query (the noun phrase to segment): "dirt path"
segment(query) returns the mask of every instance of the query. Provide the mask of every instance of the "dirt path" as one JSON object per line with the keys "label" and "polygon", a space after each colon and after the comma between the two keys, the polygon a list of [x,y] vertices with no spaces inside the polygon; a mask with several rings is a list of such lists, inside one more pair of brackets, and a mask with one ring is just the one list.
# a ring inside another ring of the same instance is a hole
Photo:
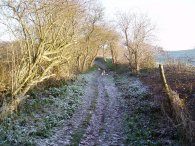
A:
{"label": "dirt path", "polygon": [[121,107],[125,104],[121,104],[122,100],[118,91],[116,87],[115,86],[112,76],[108,75],[104,76],[99,76],[98,81],[98,92],[97,103],[96,108],[92,116],[90,123],[82,140],[80,144],[81,145],[119,145],[123,144],[124,140],[123,122],[124,114],[123,107]]}
{"label": "dirt path", "polygon": [[56,129],[57,132],[51,137],[47,139],[37,141],[37,146],[52,146],[75,145],[87,146],[100,145],[123,145],[126,138],[124,132],[124,128],[123,124],[125,111],[124,102],[120,95],[120,94],[115,85],[112,75],[106,75],[102,76],[99,71],[93,72],[86,75],[87,85],[85,89],[85,95],[83,96],[82,103],[69,122],[63,125],[63,127]]}

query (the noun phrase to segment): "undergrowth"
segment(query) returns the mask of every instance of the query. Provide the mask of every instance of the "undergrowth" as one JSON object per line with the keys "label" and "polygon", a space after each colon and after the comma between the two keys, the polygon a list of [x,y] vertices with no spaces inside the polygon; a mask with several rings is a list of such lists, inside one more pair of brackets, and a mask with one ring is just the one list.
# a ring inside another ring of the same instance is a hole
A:
{"label": "undergrowth", "polygon": [[106,59],[106,65],[109,70],[114,71],[116,70],[115,66],[116,67],[112,62],[112,59]]}
{"label": "undergrowth", "polygon": [[55,127],[62,125],[66,120],[70,118],[80,102],[80,98],[83,94],[83,88],[86,83],[84,77],[80,76],[76,81],[69,85],[65,85],[58,88],[53,87],[41,92],[32,91],[26,96],[30,96],[26,101],[21,107],[19,111],[10,115],[6,118],[0,123],[0,145],[4,146],[8,145],[12,146],[17,145],[19,146],[24,145],[35,145],[35,139],[44,138],[49,137],[53,132]]}
{"label": "undergrowth", "polygon": [[93,65],[93,66],[88,69],[88,70],[84,72],[85,73],[83,74],[92,72],[96,70],[97,70],[97,66]]}
{"label": "undergrowth", "polygon": [[122,93],[122,97],[124,97],[128,105],[129,112],[128,113],[125,117],[125,119],[124,123],[127,136],[126,145],[148,145],[152,146],[157,145],[171,145],[178,144],[178,135],[169,130],[169,127],[166,127],[166,120],[164,124],[164,122],[161,111],[160,112],[160,107],[154,103],[152,95],[150,93],[149,89],[146,88],[137,78],[133,77],[129,77],[129,74],[124,74],[120,75],[116,74],[115,77],[116,84],[121,92]]}

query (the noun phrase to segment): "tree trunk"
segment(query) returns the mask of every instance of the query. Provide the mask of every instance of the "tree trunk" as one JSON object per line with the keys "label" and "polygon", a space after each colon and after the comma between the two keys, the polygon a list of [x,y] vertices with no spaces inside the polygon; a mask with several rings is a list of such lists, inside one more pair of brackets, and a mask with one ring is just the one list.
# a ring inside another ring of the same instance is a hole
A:
{"label": "tree trunk", "polygon": [[87,59],[87,55],[84,55],[84,59],[82,65],[82,70],[80,71],[85,71],[86,67]]}
{"label": "tree trunk", "polygon": [[110,44],[111,51],[112,59],[112,63],[115,64],[116,64],[116,59],[117,61],[116,57],[116,53],[112,44]]}
{"label": "tree trunk", "polygon": [[[29,87],[25,87],[25,88],[22,93],[21,93],[14,98],[8,105],[3,105],[1,109],[0,116],[0,120],[4,119],[8,115],[14,112],[15,110],[16,112],[18,107],[23,101],[27,100],[25,99],[29,97],[27,96],[25,96],[25,95],[32,86],[27,86]],[[6,104],[8,103],[3,103]]]}
{"label": "tree trunk", "polygon": [[78,68],[79,73],[81,70],[81,56],[83,55],[79,55],[77,58]]}
{"label": "tree trunk", "polygon": [[136,51],[135,54],[135,68],[136,74],[139,74],[140,68],[139,64],[138,51]]}
{"label": "tree trunk", "polygon": [[94,66],[93,65],[93,63],[96,57],[97,57],[98,51],[100,49],[96,49],[95,54],[94,52],[94,56],[92,56],[92,58],[90,62],[90,67]]}

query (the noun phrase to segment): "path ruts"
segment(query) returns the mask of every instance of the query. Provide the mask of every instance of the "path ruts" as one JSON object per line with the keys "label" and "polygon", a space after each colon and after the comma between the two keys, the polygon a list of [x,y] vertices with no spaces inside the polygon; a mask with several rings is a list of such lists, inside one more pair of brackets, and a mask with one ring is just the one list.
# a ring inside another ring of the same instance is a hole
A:
{"label": "path ruts", "polygon": [[102,145],[100,146],[115,145],[123,145],[126,138],[124,132],[124,127],[123,125],[125,110],[124,106],[125,104],[118,91],[113,79],[112,75],[105,75],[103,76],[97,71],[86,75],[87,83],[85,90],[85,94],[84,94],[82,103],[78,109],[74,114],[71,120],[66,123],[63,127],[56,129],[56,133],[51,137],[47,139],[41,140],[37,142],[37,145],[42,146],[61,146],[72,145],[89,146]]}

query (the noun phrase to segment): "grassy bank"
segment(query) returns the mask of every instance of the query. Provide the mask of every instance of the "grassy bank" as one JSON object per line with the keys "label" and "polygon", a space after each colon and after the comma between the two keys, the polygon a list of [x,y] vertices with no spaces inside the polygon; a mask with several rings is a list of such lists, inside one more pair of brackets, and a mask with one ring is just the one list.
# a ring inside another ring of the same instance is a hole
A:
{"label": "grassy bank", "polygon": [[194,124],[195,118],[194,114],[193,114],[195,110],[194,106],[195,100],[194,96],[195,92],[195,78],[194,76],[195,72],[195,68],[192,66],[178,62],[176,63],[170,63],[166,65],[164,65],[165,75],[167,79],[168,84],[172,91],[174,91],[174,96],[172,99],[168,98],[167,94],[166,94],[161,81],[159,70],[158,68],[153,69],[148,71],[149,72],[144,72],[141,77],[142,82],[150,88],[154,97],[154,101],[156,101],[156,103],[161,105],[161,108],[164,114],[166,119],[171,123],[171,126],[176,128],[176,132],[180,134],[178,134],[180,141],[185,145],[194,145],[195,139],[194,140],[195,129],[195,125]]}
{"label": "grassy bank", "polygon": [[129,111],[125,118],[126,119],[124,124],[126,128],[126,132],[128,136],[126,143],[128,145],[170,145],[179,144],[179,141],[177,133],[175,129],[171,127],[169,123],[166,119],[162,114],[160,107],[154,100],[152,93],[147,86],[143,85],[139,80],[138,78],[132,76],[128,73],[123,72],[122,74],[116,74],[115,76],[116,84],[121,92],[122,92],[122,95],[125,99],[128,106]]}
{"label": "grassy bank", "polygon": [[53,87],[41,92],[33,91],[29,92],[26,96],[30,96],[26,101],[20,108],[18,112],[11,114],[0,123],[0,145],[34,145],[34,140],[40,138],[45,138],[51,136],[55,128],[61,125],[68,119],[70,119],[73,113],[79,104],[81,99],[80,98],[83,94],[83,89],[86,82],[82,75],[77,78],[79,79],[68,85],[64,85],[57,88]]}

